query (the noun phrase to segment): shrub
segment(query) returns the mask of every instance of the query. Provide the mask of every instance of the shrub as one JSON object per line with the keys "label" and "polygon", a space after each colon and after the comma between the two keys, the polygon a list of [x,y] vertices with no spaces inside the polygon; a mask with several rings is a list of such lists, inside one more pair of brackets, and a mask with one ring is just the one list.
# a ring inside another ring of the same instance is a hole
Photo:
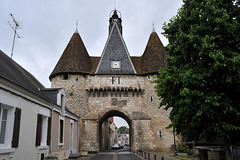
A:
{"label": "shrub", "polygon": [[177,147],[178,151],[178,152],[182,152],[187,153],[189,149],[187,145],[183,142],[184,143],[179,143]]}

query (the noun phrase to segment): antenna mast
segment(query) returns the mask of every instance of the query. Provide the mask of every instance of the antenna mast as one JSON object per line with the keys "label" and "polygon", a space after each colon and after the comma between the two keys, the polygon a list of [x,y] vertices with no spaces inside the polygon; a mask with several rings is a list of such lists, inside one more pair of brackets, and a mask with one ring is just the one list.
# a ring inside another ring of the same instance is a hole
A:
{"label": "antenna mast", "polygon": [[13,45],[12,43],[11,57],[12,59],[15,42],[16,35],[18,39],[19,38],[21,37],[17,34],[17,29],[22,29],[21,25],[22,26],[21,24],[20,26],[20,23],[16,21],[12,14],[10,13],[11,18],[12,16],[13,22],[9,22],[8,20],[9,25],[10,25],[14,32]]}

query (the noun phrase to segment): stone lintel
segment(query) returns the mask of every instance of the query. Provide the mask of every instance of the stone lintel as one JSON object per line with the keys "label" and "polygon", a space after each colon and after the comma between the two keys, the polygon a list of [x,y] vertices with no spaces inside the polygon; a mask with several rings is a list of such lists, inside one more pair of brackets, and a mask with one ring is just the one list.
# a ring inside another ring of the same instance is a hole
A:
{"label": "stone lintel", "polygon": [[142,112],[133,112],[132,114],[133,120],[151,120],[151,117],[148,115]]}

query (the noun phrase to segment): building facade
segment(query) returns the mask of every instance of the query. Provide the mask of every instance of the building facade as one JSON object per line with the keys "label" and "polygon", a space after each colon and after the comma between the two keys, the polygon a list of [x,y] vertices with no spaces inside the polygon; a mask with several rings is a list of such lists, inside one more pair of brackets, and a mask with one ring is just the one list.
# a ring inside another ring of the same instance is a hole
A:
{"label": "building facade", "polygon": [[[42,160],[49,154],[56,154],[60,160],[68,158],[71,153],[77,153],[78,149],[78,123],[79,117],[68,110],[65,106],[65,93],[64,89],[50,89],[48,90],[28,72],[19,65],[0,50],[0,126],[0,160]],[[62,119],[64,123],[60,123]],[[60,130],[60,126],[63,126]],[[60,138],[64,137],[64,139]]]}
{"label": "building facade", "polygon": [[64,88],[66,91],[66,103],[71,111],[81,117],[80,122],[80,147],[86,148],[90,151],[100,151],[104,149],[102,146],[102,125],[105,120],[113,116],[119,116],[126,120],[129,125],[130,132],[129,142],[132,150],[143,149],[169,151],[173,141],[173,133],[172,129],[165,129],[171,122],[168,117],[170,112],[158,107],[160,102],[155,92],[154,85],[152,82],[159,69],[165,66],[165,60],[166,56],[162,43],[154,29],[150,36],[146,48],[142,55],[138,57],[130,56],[122,35],[122,18],[117,10],[113,10],[110,15],[109,20],[109,35],[101,57],[93,57],[89,55],[85,46],[78,32],[74,33],[50,76],[51,83],[51,87],[56,88]]}

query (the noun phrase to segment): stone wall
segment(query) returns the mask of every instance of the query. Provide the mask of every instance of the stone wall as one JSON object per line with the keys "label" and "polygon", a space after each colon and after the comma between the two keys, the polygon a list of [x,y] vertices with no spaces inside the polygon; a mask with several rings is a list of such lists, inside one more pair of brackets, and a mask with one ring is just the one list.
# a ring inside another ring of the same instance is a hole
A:
{"label": "stone wall", "polygon": [[66,92],[66,106],[72,111],[81,117],[82,121],[80,121],[80,145],[93,151],[99,151],[99,121],[105,113],[116,110],[120,112],[132,122],[130,127],[131,133],[131,144],[133,150],[142,149],[168,151],[173,143],[173,134],[172,129],[165,129],[171,122],[168,117],[170,112],[165,110],[162,108],[158,109],[160,101],[155,92],[154,85],[151,81],[154,81],[153,76],[121,75],[69,75],[67,80],[63,80],[62,76],[58,76],[52,79],[52,88],[65,88]]}
{"label": "stone wall", "polygon": [[66,80],[64,80],[63,76],[57,76],[51,80],[51,87],[54,88],[65,88],[66,94],[66,107],[76,114],[81,117],[87,114],[88,112],[88,94],[86,90],[87,80],[86,76],[80,75],[68,75],[68,79]]}
{"label": "stone wall", "polygon": [[[143,112],[151,116],[152,120],[151,119],[150,127],[153,133],[154,142],[153,146],[152,146],[154,150],[168,151],[169,150],[171,145],[174,144],[173,139],[173,133],[172,129],[166,129],[171,122],[169,118],[168,118],[170,111],[171,110],[165,110],[163,105],[160,109],[159,106],[160,102],[159,98],[156,93],[154,87],[155,83],[151,83],[155,80],[153,76],[146,76],[144,77],[145,81],[145,85],[144,88],[148,88],[145,91],[143,99]],[[160,131],[161,133],[161,138],[160,135]]]}

